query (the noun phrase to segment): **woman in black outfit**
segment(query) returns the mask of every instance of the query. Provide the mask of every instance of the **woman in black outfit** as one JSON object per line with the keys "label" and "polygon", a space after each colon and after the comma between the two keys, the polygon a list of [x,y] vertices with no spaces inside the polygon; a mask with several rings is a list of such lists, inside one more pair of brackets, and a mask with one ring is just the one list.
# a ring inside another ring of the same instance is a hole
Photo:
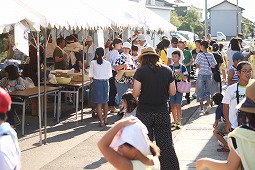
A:
{"label": "woman in black outfit", "polygon": [[172,139],[170,117],[169,112],[167,106],[167,100],[169,99],[169,95],[173,96],[176,92],[176,89],[173,76],[171,69],[167,66],[160,64],[159,61],[160,56],[156,53],[154,47],[144,47],[141,54],[138,58],[138,62],[142,65],[136,72],[134,76],[134,81],[133,94],[134,98],[139,97],[136,116],[146,125],[149,132],[149,137],[152,141],[155,137],[156,143],[159,147],[161,151],[160,161],[162,170],[179,170],[179,163],[173,146]]}

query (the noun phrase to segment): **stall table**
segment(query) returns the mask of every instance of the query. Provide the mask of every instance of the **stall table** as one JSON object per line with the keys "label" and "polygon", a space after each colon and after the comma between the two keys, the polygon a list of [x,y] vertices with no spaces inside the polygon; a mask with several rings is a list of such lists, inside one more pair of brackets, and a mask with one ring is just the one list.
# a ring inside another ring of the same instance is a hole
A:
{"label": "stall table", "polygon": [[[35,88],[31,88],[20,91],[16,91],[12,92],[9,93],[12,98],[19,98],[21,99],[20,103],[19,101],[12,102],[12,104],[15,104],[22,105],[22,135],[24,135],[25,117],[25,109],[26,99],[32,98],[34,97],[38,97],[38,87],[33,87]],[[57,87],[46,87],[46,94],[53,94],[60,96],[60,92],[61,88]],[[44,95],[44,87],[42,86],[40,86],[40,89],[41,95]],[[55,102],[54,105],[54,111],[55,113],[56,104]],[[57,115],[59,114],[58,112]],[[59,106],[59,103],[58,104]]]}

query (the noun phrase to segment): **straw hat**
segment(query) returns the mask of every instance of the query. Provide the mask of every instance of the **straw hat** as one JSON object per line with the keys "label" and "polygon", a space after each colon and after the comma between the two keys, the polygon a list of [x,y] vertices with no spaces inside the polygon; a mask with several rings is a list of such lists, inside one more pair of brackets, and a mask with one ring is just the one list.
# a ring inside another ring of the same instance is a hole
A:
{"label": "straw hat", "polygon": [[141,63],[143,57],[145,57],[147,55],[154,55],[158,57],[159,59],[160,57],[156,52],[154,48],[149,46],[150,47],[145,47],[141,49],[141,53],[139,57],[138,58],[138,62]]}
{"label": "straw hat", "polygon": [[93,41],[92,37],[91,36],[87,36],[86,41]]}
{"label": "straw hat", "polygon": [[111,145],[109,145],[113,148],[116,148],[120,146],[125,143],[127,143],[131,145],[141,152],[143,155],[148,156],[146,155],[151,155],[150,148],[149,140],[147,135],[148,133],[148,131],[146,127],[142,122],[138,120],[137,122],[131,125],[125,127],[117,133],[112,141]]}
{"label": "straw hat", "polygon": [[246,88],[246,92],[245,95],[246,97],[238,104],[236,108],[242,111],[250,113],[254,113],[255,115],[255,81],[253,80],[249,80],[251,81]]}

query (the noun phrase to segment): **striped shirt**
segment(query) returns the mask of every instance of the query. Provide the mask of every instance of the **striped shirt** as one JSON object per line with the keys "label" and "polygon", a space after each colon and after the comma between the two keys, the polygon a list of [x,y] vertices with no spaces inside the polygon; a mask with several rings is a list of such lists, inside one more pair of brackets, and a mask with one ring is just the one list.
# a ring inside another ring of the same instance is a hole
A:
{"label": "striped shirt", "polygon": [[236,83],[237,81],[238,83],[239,79],[237,72],[237,68],[233,65],[229,68],[234,70],[234,74],[232,80],[232,82]]}
{"label": "striped shirt", "polygon": [[[217,63],[212,53],[205,52],[202,52],[198,53],[195,61],[196,62],[194,63],[199,65],[199,69],[198,74],[201,75],[210,75],[212,74],[211,67],[217,65]],[[206,58],[207,56],[207,60]]]}

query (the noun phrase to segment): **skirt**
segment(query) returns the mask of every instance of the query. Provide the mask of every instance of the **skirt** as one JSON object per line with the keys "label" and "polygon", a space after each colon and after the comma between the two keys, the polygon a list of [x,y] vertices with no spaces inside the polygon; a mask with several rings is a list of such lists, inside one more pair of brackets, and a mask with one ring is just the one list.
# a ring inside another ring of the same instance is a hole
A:
{"label": "skirt", "polygon": [[109,100],[109,81],[107,80],[102,80],[94,79],[92,85],[92,102],[96,104],[103,104],[108,102]]}

